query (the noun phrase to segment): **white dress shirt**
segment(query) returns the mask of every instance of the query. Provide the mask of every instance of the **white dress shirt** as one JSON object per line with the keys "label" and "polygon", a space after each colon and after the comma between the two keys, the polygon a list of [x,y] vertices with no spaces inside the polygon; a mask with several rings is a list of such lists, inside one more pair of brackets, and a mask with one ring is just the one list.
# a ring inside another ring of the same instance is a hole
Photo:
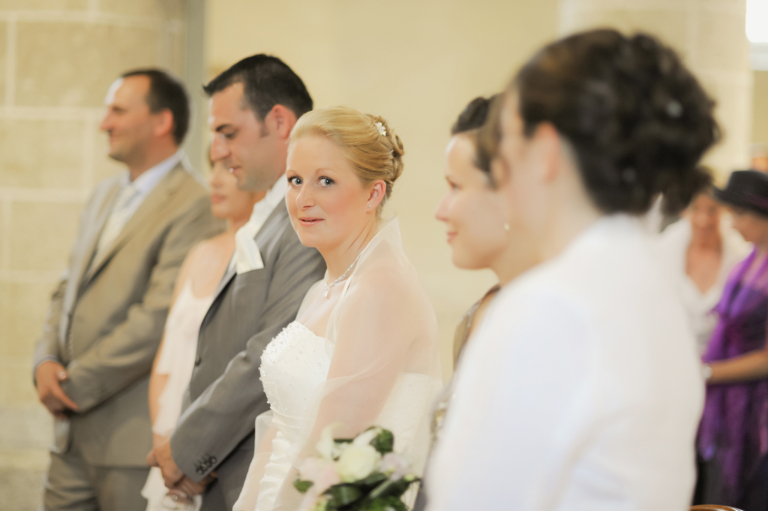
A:
{"label": "white dress shirt", "polygon": [[704,396],[704,386],[692,334],[672,284],[663,276],[654,236],[637,219],[622,215],[606,216],[582,234],[558,257],[530,271],[502,290],[489,309],[487,318],[467,345],[456,375],[456,389],[428,475],[429,511],[503,510],[636,511],[685,511],[690,505],[695,476],[694,440]]}
{"label": "white dress shirt", "polygon": [[276,182],[261,201],[255,204],[249,221],[238,230],[235,236],[236,247],[229,267],[230,271],[234,265],[238,274],[249,271],[263,268],[263,263],[258,246],[254,238],[269,216],[281,201],[285,200],[287,189],[287,180],[283,174]]}
{"label": "white dress shirt", "polygon": [[130,181],[130,173],[126,171],[120,178],[120,190],[109,217],[101,233],[97,246],[96,254],[93,260],[97,261],[103,256],[103,252],[107,250],[120,233],[124,227],[146,198],[156,187],[159,182],[180,162],[184,155],[183,150],[180,149],[170,157],[147,170],[134,180]]}
{"label": "white dress shirt", "polygon": [[702,355],[706,349],[718,320],[717,314],[713,310],[721,298],[728,276],[736,265],[748,256],[751,248],[731,226],[725,218],[721,223],[722,251],[721,265],[716,282],[703,294],[687,274],[686,263],[692,232],[690,221],[684,218],[666,228],[661,237],[660,244],[664,260],[668,264],[678,286],[679,292],[695,335],[699,354]]}

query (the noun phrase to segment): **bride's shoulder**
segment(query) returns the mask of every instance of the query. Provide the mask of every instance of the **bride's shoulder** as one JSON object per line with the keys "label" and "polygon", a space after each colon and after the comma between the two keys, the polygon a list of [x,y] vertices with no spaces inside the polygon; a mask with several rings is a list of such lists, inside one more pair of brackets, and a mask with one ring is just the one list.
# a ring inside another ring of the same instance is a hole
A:
{"label": "bride's shoulder", "polygon": [[355,275],[352,288],[357,292],[365,293],[384,289],[399,290],[406,290],[412,288],[419,283],[418,274],[407,258],[402,255],[394,253],[389,254],[381,252],[377,257],[365,262],[364,270]]}

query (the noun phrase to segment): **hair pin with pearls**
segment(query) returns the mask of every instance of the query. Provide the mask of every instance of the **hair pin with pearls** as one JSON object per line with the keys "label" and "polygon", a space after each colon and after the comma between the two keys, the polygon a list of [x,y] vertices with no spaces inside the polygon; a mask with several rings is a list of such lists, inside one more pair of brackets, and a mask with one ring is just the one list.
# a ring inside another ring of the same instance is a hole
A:
{"label": "hair pin with pearls", "polygon": [[375,122],[375,125],[378,131],[381,136],[386,136],[386,129],[383,124],[384,123],[379,122]]}

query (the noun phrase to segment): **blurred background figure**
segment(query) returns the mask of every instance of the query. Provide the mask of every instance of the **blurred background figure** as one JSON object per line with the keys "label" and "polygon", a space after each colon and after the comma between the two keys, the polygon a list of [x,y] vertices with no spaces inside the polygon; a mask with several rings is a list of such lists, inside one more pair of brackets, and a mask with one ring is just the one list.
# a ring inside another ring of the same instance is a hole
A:
{"label": "blurred background figure", "polygon": [[[183,395],[189,382],[194,365],[200,325],[213,300],[214,294],[235,250],[235,232],[249,220],[254,204],[262,199],[266,192],[241,191],[237,187],[237,180],[220,161],[214,163],[209,161],[212,171],[209,181],[212,213],[216,218],[227,221],[226,231],[195,246],[189,253],[182,266],[176,281],[173,300],[166,324],[163,339],[154,363],[149,385],[149,405],[155,447],[169,438],[180,416]],[[199,496],[191,499],[202,488],[188,487],[186,492],[173,490],[169,492],[164,483],[160,469],[154,466],[141,493],[148,501],[147,511],[161,511],[185,505],[190,509],[199,509],[202,500]]]}
{"label": "blurred background figure", "polygon": [[751,145],[751,168],[763,172],[768,172],[768,148],[765,144],[759,143],[755,143]]}
{"label": "blurred background figure", "polygon": [[185,168],[183,151],[179,149],[187,132],[190,112],[187,95],[181,83],[160,69],[145,69],[125,73],[109,88],[101,129],[109,135],[109,157],[125,165],[126,171],[98,183],[83,212],[79,231],[71,252],[70,266],[52,296],[47,319],[34,356],[35,378],[39,399],[57,420],[43,497],[45,510],[142,511],[147,504],[140,493],[148,473],[145,456],[152,446],[151,425],[147,400],[150,370],[160,343],[178,272],[189,250],[200,241],[221,231],[221,224],[212,215],[207,191],[194,175]]}
{"label": "blurred background figure", "polygon": [[722,206],[713,196],[711,178],[705,181],[680,220],[668,227],[662,234],[661,240],[662,256],[679,281],[680,294],[694,330],[699,356],[705,351],[717,322],[717,316],[713,309],[720,300],[727,279],[735,265],[742,261],[750,250],[749,246],[731,226],[730,218],[723,215]]}
{"label": "blurred background figure", "polygon": [[704,461],[700,468],[697,503],[732,505],[747,510],[768,510],[768,359],[768,346],[766,342],[768,319],[768,175],[755,170],[733,172],[725,189],[715,189],[714,197],[731,207],[733,217],[733,227],[754,247],[750,255],[733,270],[725,286],[722,297],[716,308],[719,320],[703,358],[708,379],[706,402],[698,438],[698,453]]}
{"label": "blurred background figure", "polygon": [[[458,268],[475,270],[491,268],[500,283],[495,285],[465,313],[456,329],[453,346],[453,362],[455,368],[469,338],[481,322],[489,305],[500,289],[518,275],[535,264],[536,260],[524,232],[513,232],[505,219],[504,197],[495,189],[491,176],[491,156],[478,148],[478,138],[480,129],[490,117],[494,118],[501,105],[502,95],[498,94],[490,98],[478,97],[471,101],[461,113],[451,129],[451,138],[447,147],[445,177],[449,188],[438,207],[435,217],[446,225],[448,241],[452,250],[452,261]],[[433,443],[438,439],[453,393],[453,383],[449,381],[434,405],[431,430]],[[414,511],[422,511],[426,506],[426,493],[421,489],[414,507]]]}
{"label": "blurred background figure", "polygon": [[436,210],[436,218],[446,224],[448,241],[452,250],[452,261],[458,268],[475,270],[491,268],[500,283],[494,286],[466,312],[456,330],[453,347],[454,368],[469,337],[482,319],[489,304],[500,288],[511,281],[517,275],[535,264],[535,258],[523,233],[513,233],[505,219],[505,209],[503,198],[494,188],[490,175],[491,157],[478,149],[478,134],[489,115],[491,109],[500,107],[502,95],[498,94],[490,98],[478,97],[471,101],[462,112],[451,129],[451,137],[447,149],[446,179],[449,189]]}
{"label": "blurred background figure", "polygon": [[629,37],[608,29],[582,32],[547,45],[525,64],[508,87],[500,117],[499,167],[493,175],[506,204],[507,223],[530,234],[534,250],[545,261],[500,290],[482,324],[467,345],[455,377],[455,391],[427,478],[428,510],[504,509],[681,510],[689,507],[695,481],[694,442],[704,396],[701,365],[692,348],[694,340],[675,289],[657,262],[657,238],[641,218],[661,192],[672,203],[685,203],[693,194],[692,184],[701,182],[700,157],[720,138],[712,101],[674,51],[653,36],[640,33]]}

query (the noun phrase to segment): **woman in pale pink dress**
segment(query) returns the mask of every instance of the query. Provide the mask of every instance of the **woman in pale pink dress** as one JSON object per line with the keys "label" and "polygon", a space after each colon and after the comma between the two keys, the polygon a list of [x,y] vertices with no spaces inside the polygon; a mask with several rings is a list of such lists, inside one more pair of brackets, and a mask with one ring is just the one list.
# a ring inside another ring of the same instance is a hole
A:
{"label": "woman in pale pink dress", "polygon": [[[179,272],[163,338],[155,360],[150,380],[149,401],[155,447],[170,436],[180,415],[182,398],[192,373],[197,346],[197,336],[202,321],[212,301],[218,285],[231,260],[235,247],[235,234],[248,220],[255,204],[264,196],[264,192],[255,193],[238,190],[235,177],[218,163],[213,166],[210,182],[211,207],[214,216],[227,221],[227,228],[222,234],[200,243],[189,252]],[[153,466],[142,494],[148,501],[147,511],[173,510],[199,510],[201,499],[176,490],[170,492],[165,486],[159,469]]]}

